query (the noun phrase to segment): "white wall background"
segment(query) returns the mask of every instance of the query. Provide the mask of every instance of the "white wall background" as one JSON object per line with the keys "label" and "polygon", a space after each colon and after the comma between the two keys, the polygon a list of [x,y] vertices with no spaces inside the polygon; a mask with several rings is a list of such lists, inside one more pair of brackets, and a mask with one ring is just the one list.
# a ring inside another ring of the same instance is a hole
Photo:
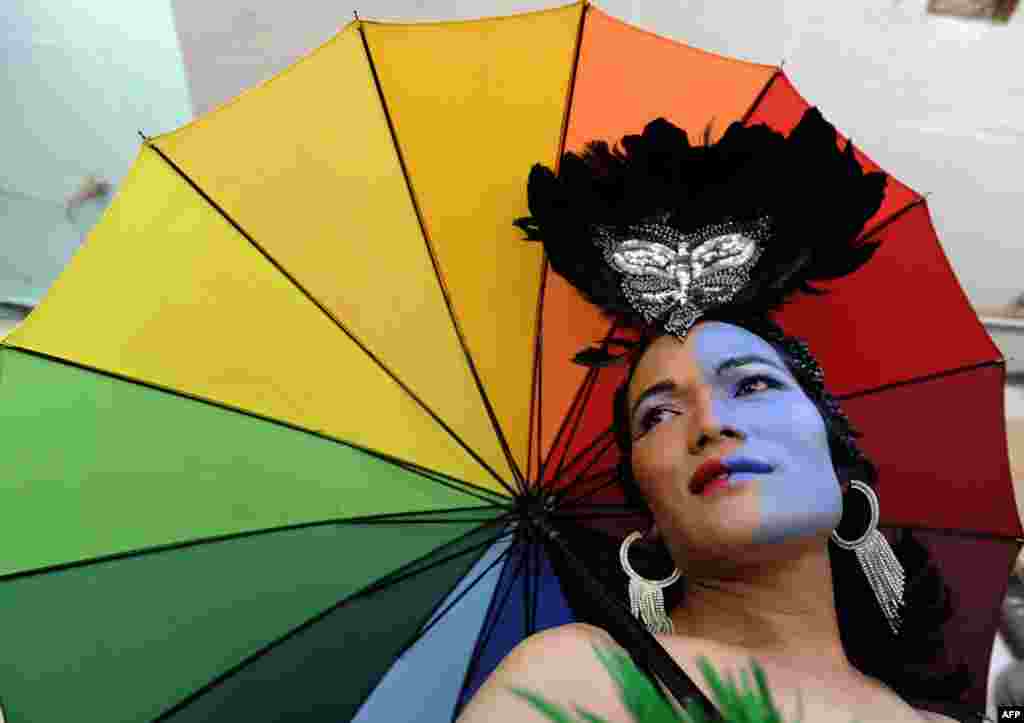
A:
{"label": "white wall background", "polygon": [[63,203],[88,174],[97,174],[116,186],[134,161],[141,141],[138,130],[152,136],[175,128],[191,119],[191,106],[169,1],[141,2],[129,0],[2,0],[0,14],[0,60],[0,244],[0,302],[35,303],[41,298],[106,204],[91,202],[67,219]]}
{"label": "white wall background", "polygon": [[[1017,213],[1024,203],[1020,169],[1024,168],[1024,28],[1024,9],[1005,26],[927,14],[927,0],[693,0],[655,1],[604,0],[598,6],[614,16],[695,46],[752,61],[783,65],[799,90],[887,170],[920,192],[927,194],[943,244],[970,298],[978,306],[1000,305],[1024,289],[1024,245]],[[201,113],[267,78],[325,40],[352,19],[353,9],[368,19],[417,20],[453,19],[516,13],[561,4],[558,0],[376,0],[372,1],[296,0],[284,4],[273,0],[172,0],[196,112]]]}

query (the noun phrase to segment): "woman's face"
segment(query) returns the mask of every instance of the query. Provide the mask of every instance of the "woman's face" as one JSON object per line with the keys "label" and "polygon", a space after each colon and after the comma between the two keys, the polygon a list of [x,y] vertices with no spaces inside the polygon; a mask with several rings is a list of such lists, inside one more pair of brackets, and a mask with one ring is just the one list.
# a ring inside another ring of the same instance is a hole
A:
{"label": "woman's face", "polygon": [[691,572],[705,562],[735,560],[742,552],[749,561],[771,555],[767,544],[825,537],[837,526],[842,514],[841,488],[832,464],[824,420],[771,345],[746,329],[719,322],[704,322],[695,327],[683,342],[671,336],[661,337],[650,346],[636,368],[627,395],[634,475],[650,506],[662,535],[675,557],[684,556]]}

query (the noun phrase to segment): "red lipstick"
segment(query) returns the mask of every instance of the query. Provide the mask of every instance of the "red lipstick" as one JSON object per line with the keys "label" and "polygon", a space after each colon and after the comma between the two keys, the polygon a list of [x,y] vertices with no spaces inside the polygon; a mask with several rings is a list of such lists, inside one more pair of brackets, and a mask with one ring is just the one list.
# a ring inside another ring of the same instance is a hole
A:
{"label": "red lipstick", "polygon": [[728,475],[730,471],[720,460],[716,458],[704,462],[697,468],[690,482],[689,488],[692,493],[696,494],[700,494],[708,484],[714,480]]}

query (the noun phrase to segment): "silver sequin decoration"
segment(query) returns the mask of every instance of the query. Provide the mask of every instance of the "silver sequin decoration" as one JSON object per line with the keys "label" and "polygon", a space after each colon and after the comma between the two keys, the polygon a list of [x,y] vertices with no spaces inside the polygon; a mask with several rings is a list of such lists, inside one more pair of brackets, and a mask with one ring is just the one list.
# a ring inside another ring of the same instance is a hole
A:
{"label": "silver sequin decoration", "polygon": [[595,226],[595,241],[602,249],[606,262],[622,274],[622,290],[632,306],[649,322],[664,320],[665,331],[682,338],[708,309],[726,304],[749,282],[751,271],[762,253],[762,245],[770,235],[770,221],[766,218],[750,223],[726,223],[709,226],[694,234],[684,234],[661,222],[643,223],[629,227],[623,233],[606,226]]}

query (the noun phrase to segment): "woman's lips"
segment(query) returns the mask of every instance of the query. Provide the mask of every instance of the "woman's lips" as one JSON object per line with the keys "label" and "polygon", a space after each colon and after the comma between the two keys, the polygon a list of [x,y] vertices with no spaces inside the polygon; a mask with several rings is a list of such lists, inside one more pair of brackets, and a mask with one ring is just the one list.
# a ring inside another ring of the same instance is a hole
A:
{"label": "woman's lips", "polygon": [[702,496],[708,496],[720,489],[729,487],[729,476],[723,476],[712,480],[706,484],[704,486],[700,493]]}
{"label": "woman's lips", "polygon": [[704,462],[697,468],[690,482],[689,488],[692,493],[697,494],[702,493],[709,483],[720,478],[727,478],[729,470],[720,459],[715,458]]}
{"label": "woman's lips", "polygon": [[706,495],[724,486],[728,488],[730,475],[742,472],[760,474],[771,473],[774,468],[769,464],[757,459],[736,455],[723,460],[718,458],[709,460],[701,464],[694,473],[689,486],[692,493]]}

